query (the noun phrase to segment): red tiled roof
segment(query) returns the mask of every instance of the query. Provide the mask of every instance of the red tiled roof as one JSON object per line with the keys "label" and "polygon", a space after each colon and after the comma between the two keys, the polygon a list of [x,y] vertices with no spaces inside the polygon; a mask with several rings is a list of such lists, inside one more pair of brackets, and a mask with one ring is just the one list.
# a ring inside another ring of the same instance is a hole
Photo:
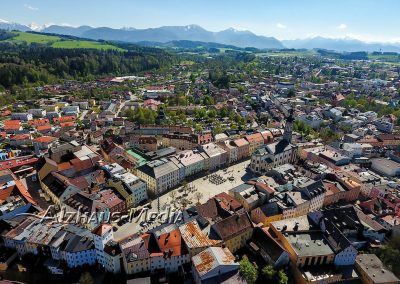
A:
{"label": "red tiled roof", "polygon": [[42,136],[40,137],[39,137],[33,140],[34,142],[45,143],[49,143],[55,141],[57,138],[50,136]]}
{"label": "red tiled roof", "polygon": [[44,124],[46,125],[41,125],[37,126],[36,130],[37,128],[37,131],[51,130],[51,126],[50,124]]}
{"label": "red tiled roof", "polygon": [[32,197],[23,183],[19,180],[15,178],[15,180],[14,178],[17,187],[20,192],[28,202],[34,205],[37,205],[36,201],[34,201]]}
{"label": "red tiled roof", "polygon": [[72,122],[68,122],[60,123],[61,128],[75,126],[75,122],[71,121]]}
{"label": "red tiled roof", "polygon": [[67,122],[75,121],[77,119],[73,116],[62,116],[64,117],[54,118],[53,117],[53,121],[56,123],[60,123]]}
{"label": "red tiled roof", "polygon": [[22,140],[29,139],[31,138],[30,134],[18,134],[10,136],[10,140]]}
{"label": "red tiled roof", "polygon": [[45,118],[41,118],[43,119],[38,119],[29,121],[28,124],[31,125],[38,126],[42,125],[49,124],[49,119]]}
{"label": "red tiled roof", "polygon": [[181,234],[178,228],[168,233],[166,233],[160,236],[158,240],[159,246],[162,252],[171,251],[171,256],[180,256],[182,252],[181,250],[182,246],[182,243]]}
{"label": "red tiled roof", "polygon": [[38,158],[37,158],[31,157],[33,158],[19,158],[11,159],[3,161],[0,161],[0,170],[17,168],[18,167],[29,164],[33,164],[37,162],[38,160]]}

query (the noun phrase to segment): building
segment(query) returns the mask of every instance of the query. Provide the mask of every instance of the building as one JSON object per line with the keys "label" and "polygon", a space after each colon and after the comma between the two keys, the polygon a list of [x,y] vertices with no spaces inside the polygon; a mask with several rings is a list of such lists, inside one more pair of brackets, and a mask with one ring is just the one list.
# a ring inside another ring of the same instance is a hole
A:
{"label": "building", "polygon": [[201,147],[202,151],[207,154],[208,159],[205,159],[205,164],[204,169],[212,171],[221,167],[225,166],[228,161],[228,156],[227,152],[216,144],[214,143],[207,143],[209,144],[201,145]]}
{"label": "building", "polygon": [[201,229],[197,221],[194,220],[180,226],[179,229],[185,244],[190,256],[191,257],[210,247],[217,246],[221,245],[221,240],[217,238],[213,239],[207,230]]}
{"label": "building", "polygon": [[32,114],[28,113],[12,113],[11,118],[11,120],[15,120],[28,121],[32,120],[33,118]]}
{"label": "building", "polygon": [[374,158],[376,159],[371,159],[372,164],[371,166],[373,170],[388,177],[395,177],[400,175],[400,163],[394,161],[389,159],[383,158]]}
{"label": "building", "polygon": [[141,179],[147,183],[148,190],[154,194],[161,194],[166,191],[178,185],[181,180],[179,172],[179,168],[173,162],[163,158],[159,160],[152,161],[144,165],[137,168],[137,176]]}
{"label": "building", "polygon": [[283,211],[281,207],[279,207],[277,202],[269,202],[271,203],[264,204],[252,210],[251,209],[250,216],[252,221],[256,224],[262,224],[265,226],[269,226],[270,222],[278,221],[283,219]]}
{"label": "building", "polygon": [[245,136],[245,138],[249,143],[249,154],[251,155],[259,148],[264,145],[264,139],[260,132],[259,134],[258,132],[256,133]]}
{"label": "building", "polygon": [[113,240],[113,229],[112,225],[106,224],[100,224],[94,229],[92,231],[93,240],[95,245],[97,262],[109,272],[115,273],[119,273],[121,270],[120,262],[121,256],[121,251],[119,246]]}
{"label": "building", "polygon": [[41,118],[46,116],[46,110],[42,109],[29,109],[28,112],[30,114],[34,117],[38,117]]}
{"label": "building", "polygon": [[275,267],[281,267],[286,266],[289,262],[289,254],[278,241],[273,238],[268,231],[268,228],[255,227],[254,232],[250,246],[255,253],[262,257],[265,262]]}
{"label": "building", "polygon": [[224,140],[226,141],[219,142],[218,145],[226,151],[228,156],[228,160],[229,164],[235,163],[238,159],[238,149],[232,140]]}
{"label": "building", "polygon": [[206,162],[205,162],[208,157],[197,150],[184,150],[174,155],[169,158],[177,167],[179,167],[183,166],[184,172],[184,177],[188,177],[196,174],[203,171],[205,167]]}
{"label": "building", "polygon": [[235,258],[229,250],[228,248],[215,247],[211,247],[192,257],[192,271],[194,279],[196,284],[205,283],[222,283],[237,273],[240,267],[239,263],[235,261]]}
{"label": "building", "polygon": [[150,271],[151,267],[150,262],[149,243],[150,237],[149,233],[141,236],[133,236],[121,241],[120,246],[122,251],[123,263],[124,269],[126,274],[133,274],[141,272],[146,272]]}
{"label": "building", "polygon": [[253,232],[253,226],[251,221],[247,213],[236,213],[231,216],[220,221],[219,221],[212,225],[213,230],[215,231],[222,241],[222,245],[225,245],[233,254],[239,249],[245,246],[247,242],[251,237]]}
{"label": "building", "polygon": [[125,172],[123,173],[118,173],[114,174],[112,178],[109,181],[109,185],[115,188],[124,199],[126,203],[126,208],[129,208],[137,206],[142,202],[148,199],[147,190],[147,184],[141,180],[136,176],[129,172]]}
{"label": "building", "polygon": [[289,254],[290,260],[295,267],[303,267],[313,265],[328,265],[333,263],[334,261],[335,254],[321,231],[315,230],[313,225],[310,222],[307,216],[302,216],[300,217],[294,218],[273,222],[270,225],[270,229],[280,242],[284,248]]}
{"label": "building", "polygon": [[252,154],[251,158],[251,162],[249,166],[250,170],[254,173],[264,174],[267,171],[275,167],[288,163],[293,163],[297,157],[297,147],[291,144],[292,136],[292,129],[294,118],[292,112],[288,118],[287,118],[283,137],[280,141],[269,144],[257,150]]}
{"label": "building", "polygon": [[400,283],[400,281],[391,271],[386,269],[383,265],[380,259],[374,254],[359,254],[357,257],[355,266],[360,275],[363,284],[380,284],[378,283],[387,284],[396,284]]}
{"label": "building", "polygon": [[249,144],[247,140],[243,138],[241,138],[233,141],[234,146],[238,147],[237,148],[237,160],[240,161],[249,157]]}

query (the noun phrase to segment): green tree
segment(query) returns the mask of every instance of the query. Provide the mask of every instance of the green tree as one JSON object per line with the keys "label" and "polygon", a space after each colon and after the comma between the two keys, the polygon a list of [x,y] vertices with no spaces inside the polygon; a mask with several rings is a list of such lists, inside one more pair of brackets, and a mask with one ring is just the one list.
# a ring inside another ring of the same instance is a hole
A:
{"label": "green tree", "polygon": [[247,282],[247,283],[252,284],[254,284],[256,281],[258,277],[258,272],[255,266],[251,263],[247,257],[248,256],[244,256],[242,260],[240,262],[240,273]]}
{"label": "green tree", "polygon": [[287,284],[288,282],[288,278],[286,274],[283,270],[279,270],[278,275],[278,283],[281,284]]}
{"label": "green tree", "polygon": [[207,116],[210,118],[215,118],[217,114],[215,110],[213,109],[211,110],[207,113]]}
{"label": "green tree", "polygon": [[276,272],[276,271],[272,265],[266,265],[262,270],[262,274],[265,278],[269,280],[273,280],[275,276]]}
{"label": "green tree", "polygon": [[400,277],[400,265],[398,265],[398,261],[400,257],[400,237],[396,237],[398,238],[392,238],[391,241],[384,245],[380,247],[378,251],[377,250],[377,255],[387,267],[388,268],[398,277]]}

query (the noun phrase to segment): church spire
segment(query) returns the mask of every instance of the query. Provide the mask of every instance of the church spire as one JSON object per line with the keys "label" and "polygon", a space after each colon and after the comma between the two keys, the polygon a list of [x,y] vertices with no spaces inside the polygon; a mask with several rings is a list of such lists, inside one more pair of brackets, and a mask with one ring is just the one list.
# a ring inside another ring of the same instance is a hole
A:
{"label": "church spire", "polygon": [[294,112],[292,108],[289,112],[289,116],[287,117],[284,130],[283,139],[287,141],[289,143],[291,143],[292,139],[292,133],[294,118]]}

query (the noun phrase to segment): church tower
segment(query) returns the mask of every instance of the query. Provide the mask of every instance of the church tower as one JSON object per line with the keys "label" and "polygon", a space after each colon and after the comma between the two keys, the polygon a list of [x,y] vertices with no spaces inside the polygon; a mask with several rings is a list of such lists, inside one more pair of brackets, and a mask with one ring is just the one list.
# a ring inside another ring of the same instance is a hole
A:
{"label": "church tower", "polygon": [[292,134],[294,118],[294,113],[293,109],[291,109],[289,115],[286,120],[284,131],[283,138],[286,142],[291,143],[292,139]]}

